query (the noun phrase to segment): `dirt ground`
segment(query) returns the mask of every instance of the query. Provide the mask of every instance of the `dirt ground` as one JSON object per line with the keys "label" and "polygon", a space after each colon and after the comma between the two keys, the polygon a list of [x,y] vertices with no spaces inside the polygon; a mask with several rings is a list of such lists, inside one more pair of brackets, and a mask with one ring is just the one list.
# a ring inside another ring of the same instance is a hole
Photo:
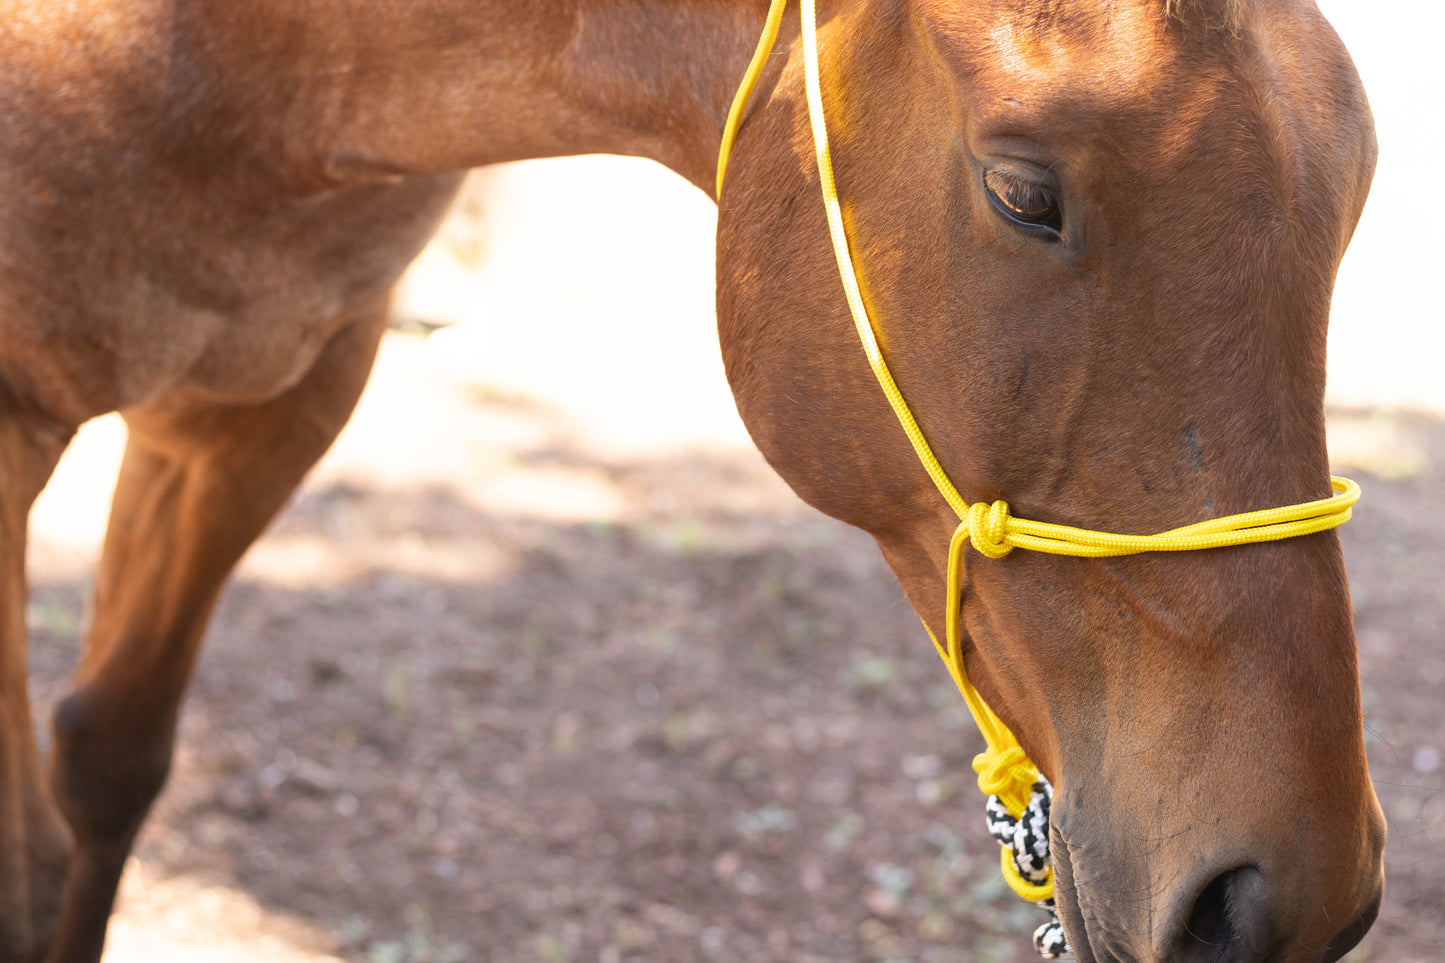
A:
{"label": "dirt ground", "polygon": [[[271,532],[248,556],[220,607],[186,708],[176,773],[136,848],[107,960],[422,963],[569,961],[879,961],[1006,963],[1034,959],[1027,940],[1039,916],[1004,889],[968,764],[981,743],[948,677],[870,540],[799,504],[731,427],[687,436],[670,422],[653,442],[615,443],[617,413],[518,387],[513,377],[457,373],[465,339],[392,333],[356,421]],[[1363,483],[1367,496],[1343,532],[1357,616],[1372,772],[1390,821],[1387,898],[1376,929],[1348,960],[1422,963],[1445,955],[1445,721],[1440,710],[1445,676],[1445,422],[1432,414],[1341,409],[1330,422],[1334,465]],[[112,421],[89,428],[76,461],[38,515],[30,611],[34,691],[42,706],[57,697],[75,655],[103,495],[92,492],[114,453],[119,429]],[[695,379],[727,404],[715,364],[679,375],[678,392]],[[717,407],[682,419],[712,426]]]}

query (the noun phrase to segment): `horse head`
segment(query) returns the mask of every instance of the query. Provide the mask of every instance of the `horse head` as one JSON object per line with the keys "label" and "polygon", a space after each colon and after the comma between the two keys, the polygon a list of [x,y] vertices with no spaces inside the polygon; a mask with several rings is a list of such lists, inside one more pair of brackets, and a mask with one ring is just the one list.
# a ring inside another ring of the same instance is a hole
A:
{"label": "horse head", "polygon": [[[1141,535],[1330,495],[1323,412],[1326,331],[1334,274],[1365,200],[1376,156],[1369,109],[1350,58],[1312,3],[1182,2],[858,0],[827,10],[817,36],[834,166],[861,289],[893,373],[948,476],[969,501],[1007,500],[1019,517]],[[1055,786],[1052,834],[1060,914],[1080,960],[1320,962],[1338,960],[1370,927],[1382,893],[1383,820],[1368,777],[1348,587],[1338,537],[1329,531],[1284,540],[1180,553],[1089,559],[1016,551],[1000,559],[967,554],[958,616],[969,677]],[[769,462],[810,504],[872,533],[924,623],[943,637],[948,539],[958,520],[914,456],[857,343],[830,248],[814,163],[796,28],[786,24],[733,155],[719,225],[719,324],[727,370],[742,416]]]}

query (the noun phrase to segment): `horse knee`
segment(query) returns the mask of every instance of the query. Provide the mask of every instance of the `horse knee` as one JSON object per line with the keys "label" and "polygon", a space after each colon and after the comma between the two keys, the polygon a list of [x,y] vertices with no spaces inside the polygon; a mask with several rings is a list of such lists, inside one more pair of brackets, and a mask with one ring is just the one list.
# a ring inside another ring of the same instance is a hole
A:
{"label": "horse knee", "polygon": [[169,726],[159,732],[133,719],[102,711],[93,694],[83,689],[63,700],[54,712],[51,763],[51,782],[55,800],[79,842],[128,844],[169,776],[173,745],[173,732]]}

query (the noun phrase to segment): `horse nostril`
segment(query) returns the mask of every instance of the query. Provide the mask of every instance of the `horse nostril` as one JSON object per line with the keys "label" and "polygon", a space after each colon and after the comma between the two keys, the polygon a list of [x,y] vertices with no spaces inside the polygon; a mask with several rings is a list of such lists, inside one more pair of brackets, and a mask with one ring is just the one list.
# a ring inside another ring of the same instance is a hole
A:
{"label": "horse nostril", "polygon": [[1214,878],[1200,893],[1189,913],[1180,938],[1178,960],[1185,963],[1264,963],[1270,947],[1272,926],[1269,920],[1263,876],[1256,867],[1245,866],[1227,871]]}
{"label": "horse nostril", "polygon": [[1214,879],[1201,893],[1185,923],[1183,946],[1186,956],[1192,951],[1197,955],[1202,951],[1217,949],[1233,941],[1228,889],[1228,880],[1232,873],[1227,873]]}

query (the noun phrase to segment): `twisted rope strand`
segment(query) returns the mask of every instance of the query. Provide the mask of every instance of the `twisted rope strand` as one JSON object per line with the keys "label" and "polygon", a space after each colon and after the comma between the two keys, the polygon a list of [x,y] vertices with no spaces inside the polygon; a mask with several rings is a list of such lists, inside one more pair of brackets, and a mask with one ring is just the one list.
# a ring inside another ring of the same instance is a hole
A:
{"label": "twisted rope strand", "polygon": [[1351,519],[1353,507],[1361,498],[1361,489],[1353,480],[1331,475],[1332,496],[1314,501],[1216,518],[1152,535],[1121,535],[1011,517],[1006,502],[996,502],[989,506],[971,505],[966,520],[971,541],[979,551],[991,557],[1000,557],[1015,547],[1048,553],[1086,557],[1104,557],[1158,551],[1186,551],[1230,546],[1295,537],[1336,527]]}
{"label": "twisted rope strand", "polygon": [[787,0],[772,0],[760,39],[730,107],[724,127],[717,168],[715,193],[720,201],[725,175],[726,166],[736,135],[741,123],[741,117],[763,67],[775,43]]}

